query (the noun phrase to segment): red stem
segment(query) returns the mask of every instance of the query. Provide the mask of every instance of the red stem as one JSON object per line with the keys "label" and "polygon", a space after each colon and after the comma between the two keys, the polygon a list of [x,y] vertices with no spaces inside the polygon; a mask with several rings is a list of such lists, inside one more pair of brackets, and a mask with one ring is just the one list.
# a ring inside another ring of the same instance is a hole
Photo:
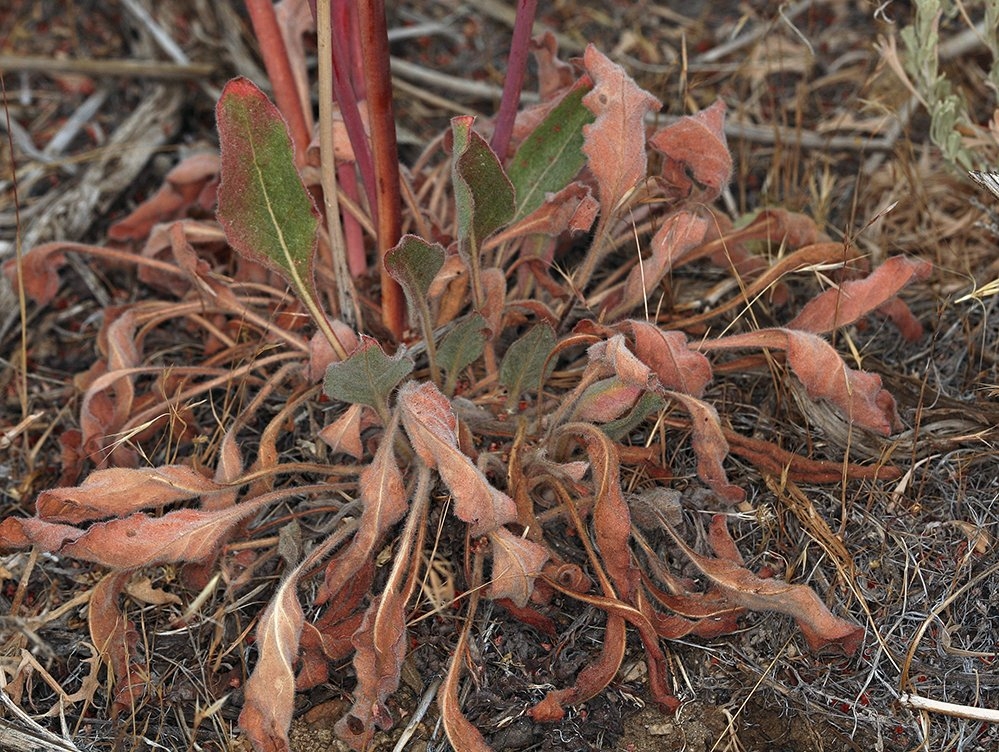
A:
{"label": "red stem", "polygon": [[506,154],[511,139],[513,127],[518,108],[526,70],[531,32],[537,9],[537,0],[518,0],[516,17],[502,98],[491,143],[491,148],[503,164],[506,162]]}
{"label": "red stem", "polygon": [[382,322],[397,339],[401,339],[406,323],[405,303],[401,287],[388,273],[383,260],[386,252],[396,245],[401,235],[401,199],[397,144],[392,103],[392,91],[384,0],[370,0],[357,4],[361,49],[367,96],[376,184],[378,255],[381,283]]}
{"label": "red stem", "polygon": [[275,100],[278,108],[288,122],[296,152],[296,163],[300,165],[304,164],[306,151],[311,140],[311,134],[297,92],[297,87],[285,46],[276,18],[272,0],[246,0],[246,4],[274,94]]}

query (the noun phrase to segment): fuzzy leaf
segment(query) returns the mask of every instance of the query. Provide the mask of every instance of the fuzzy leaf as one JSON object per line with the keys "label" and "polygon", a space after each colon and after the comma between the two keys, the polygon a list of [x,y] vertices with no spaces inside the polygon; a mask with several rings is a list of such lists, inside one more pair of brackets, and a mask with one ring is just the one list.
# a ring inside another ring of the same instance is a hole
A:
{"label": "fuzzy leaf", "polygon": [[328,397],[353,404],[362,404],[378,409],[387,404],[390,393],[414,368],[414,361],[400,353],[391,357],[387,356],[375,339],[362,335],[360,345],[346,360],[332,363],[327,367],[323,390]]}
{"label": "fuzzy leaf", "polygon": [[475,361],[482,353],[487,338],[488,326],[484,317],[478,313],[474,313],[456,324],[445,336],[438,347],[437,353],[438,361],[443,370],[450,374],[461,371]]}
{"label": "fuzzy leaf", "polygon": [[217,215],[233,248],[238,252],[283,274],[303,298],[313,299],[312,265],[319,214],[299,175],[294,162],[294,147],[286,124],[277,109],[257,87],[246,78],[238,77],[226,84],[216,109],[222,162]]}
{"label": "fuzzy leaf", "polygon": [[874,374],[850,369],[831,345],[817,335],[795,330],[773,328],[724,337],[700,343],[699,348],[703,350],[717,350],[758,347],[786,350],[788,364],[805,387],[811,399],[825,399],[837,406],[846,417],[860,426],[888,436],[893,430],[900,430],[901,424],[893,397],[883,389],[880,377]]}
{"label": "fuzzy leaf", "polygon": [[525,607],[532,592],[535,578],[539,575],[544,564],[549,558],[549,554],[542,546],[513,534],[506,527],[502,526],[490,532],[489,536],[492,546],[492,575],[488,591],[489,597],[494,600],[504,598],[508,598],[520,607]]}
{"label": "fuzzy leaf", "polygon": [[444,264],[446,253],[443,247],[437,243],[430,243],[414,235],[408,234],[403,236],[397,245],[386,253],[384,261],[387,271],[404,289],[414,304],[416,299],[426,299],[432,282]]}
{"label": "fuzzy leaf", "polygon": [[700,398],[712,376],[711,366],[706,357],[688,346],[686,336],[680,331],[663,331],[650,323],[634,320],[628,322],[632,330],[635,344],[634,349],[636,357],[653,369],[660,381],[666,388],[678,391]]}
{"label": "fuzzy leaf", "polygon": [[641,395],[645,393],[645,388],[623,380],[615,375],[598,381],[588,386],[580,397],[573,411],[573,420],[600,423],[607,423],[618,419],[635,406]]}
{"label": "fuzzy leaf", "polygon": [[708,108],[692,116],[688,116],[658,132],[648,142],[665,156],[663,174],[666,181],[680,190],[684,196],[689,195],[695,182],[706,187],[702,200],[709,202],[717,198],[731,177],[733,166],[732,157],[727,147],[724,129],[725,106],[723,101],[719,100]]}
{"label": "fuzzy leaf", "polygon": [[428,467],[435,468],[453,495],[455,515],[471,525],[471,536],[481,536],[500,526],[516,519],[516,507],[512,499],[491,485],[481,470],[458,448],[456,432],[457,423],[449,401],[432,383],[417,384],[409,382],[400,389],[398,400],[402,413],[402,419],[413,448]]}
{"label": "fuzzy leaf", "polygon": [[296,570],[284,579],[271,599],[257,626],[255,640],[260,658],[245,685],[244,705],[239,717],[240,728],[246,733],[257,752],[286,752],[289,748],[289,732],[294,708],[295,678],[293,665],[298,655],[299,644],[304,622],[304,615],[296,590],[300,569]]}
{"label": "fuzzy leaf", "polygon": [[864,279],[842,282],[838,288],[825,291],[807,303],[793,320],[787,324],[787,328],[807,331],[816,334],[824,333],[849,324],[893,299],[902,288],[913,281],[926,279],[932,271],[932,264],[924,260],[917,260],[902,256],[892,256]]}
{"label": "fuzzy leaf", "polygon": [[555,331],[549,324],[543,323],[535,326],[510,346],[504,356],[500,368],[499,381],[508,390],[507,406],[511,408],[516,405],[522,394],[526,391],[536,388],[542,378],[546,378],[554,369],[554,360],[548,362],[548,357],[556,343]]}
{"label": "fuzzy leaf", "polygon": [[645,301],[657,288],[678,260],[682,259],[685,254],[702,244],[708,229],[708,220],[690,211],[677,211],[665,220],[651,242],[651,256],[641,264],[636,266],[630,271],[623,288],[621,301],[617,303],[609,317],[613,319],[630,311]]}
{"label": "fuzzy leaf", "polygon": [[359,482],[361,502],[363,506],[358,529],[349,546],[336,558],[336,565],[327,571],[324,584],[325,592],[334,598],[347,583],[373,555],[375,549],[387,531],[405,515],[408,507],[404,481],[393,448],[398,426],[398,418],[394,418],[386,428],[372,462],[361,473]]}
{"label": "fuzzy leaf", "polygon": [[[811,650],[816,651],[831,647],[840,649],[851,656],[863,640],[864,628],[834,616],[812,590],[806,586],[789,584],[778,580],[761,578],[730,559],[716,559],[702,556],[693,551],[673,530],[669,529],[671,535],[690,560],[732,603],[757,611],[776,611],[793,617],[802,631]],[[727,532],[716,529],[725,524],[724,516],[716,515],[711,522],[713,537],[728,537]]]}
{"label": "fuzzy leaf", "polygon": [[582,97],[592,88],[587,80],[581,79],[548,114],[545,118],[519,146],[509,165],[509,176],[514,188],[516,200],[515,221],[522,220],[542,205],[547,194],[560,191],[574,179],[586,161],[582,151],[583,139],[582,127],[594,121],[594,115],[582,105]]}
{"label": "fuzzy leaf", "polygon": [[459,239],[477,251],[482,241],[500,227],[508,223],[514,215],[514,190],[498,159],[484,139],[471,129],[475,118],[469,116],[461,116],[451,119],[454,144],[452,175],[457,210]]}
{"label": "fuzzy leaf", "polygon": [[187,466],[169,465],[155,468],[130,469],[116,468],[93,471],[80,486],[52,489],[41,492],[36,502],[37,515],[49,521],[78,523],[110,517],[119,517],[143,509],[162,506],[223,490],[225,486],[216,483]]}
{"label": "fuzzy leaf", "polygon": [[588,159],[588,165],[599,186],[601,209],[605,215],[610,214],[622,198],[646,176],[647,168],[645,117],[648,112],[656,112],[663,106],[655,97],[641,89],[622,69],[590,44],[584,52],[584,64],[595,86],[581,101],[597,117],[593,123],[583,127],[584,141],[583,150]]}
{"label": "fuzzy leaf", "polygon": [[135,648],[139,639],[139,634],[134,625],[121,611],[118,600],[124,586],[131,576],[129,571],[108,573],[94,587],[88,607],[88,623],[92,644],[96,647],[101,658],[109,667],[115,687],[112,713],[116,715],[136,706],[144,695],[150,679],[148,669],[135,660]]}

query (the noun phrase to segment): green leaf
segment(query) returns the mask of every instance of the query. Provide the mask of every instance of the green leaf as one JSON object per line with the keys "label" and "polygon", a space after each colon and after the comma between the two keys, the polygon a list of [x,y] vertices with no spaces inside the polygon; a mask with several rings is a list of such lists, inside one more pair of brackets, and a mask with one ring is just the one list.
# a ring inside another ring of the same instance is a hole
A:
{"label": "green leaf", "polygon": [[525,390],[536,388],[542,377],[546,378],[554,368],[554,360],[546,362],[551,351],[554,347],[557,339],[554,329],[545,322],[535,326],[510,346],[503,359],[500,369],[499,382],[508,389],[507,408],[513,408]]}
{"label": "green leaf", "polygon": [[452,119],[453,149],[452,174],[458,219],[458,236],[461,243],[470,243],[470,249],[479,249],[482,240],[510,221],[514,214],[514,189],[503,169],[499,160],[482,137],[472,130],[473,116],[460,116]]}
{"label": "green leaf", "polygon": [[402,286],[414,307],[427,298],[431,284],[445,262],[446,251],[439,243],[432,244],[414,235],[407,234],[403,236],[397,245],[386,253],[384,262],[389,274]]}
{"label": "green leaf", "polygon": [[295,167],[293,144],[285,122],[276,108],[252,82],[241,77],[230,81],[225,87],[216,109],[221,151],[221,181],[218,191],[218,218],[232,247],[242,255],[267,266],[284,275],[303,298],[311,303],[313,299],[312,265],[319,214]]}
{"label": "green leaf", "polygon": [[[448,373],[448,387],[452,386],[454,379],[458,373],[479,358],[482,353],[487,340],[488,324],[485,318],[477,312],[456,324],[452,330],[445,336],[438,347],[437,354],[439,364]],[[451,390],[445,389],[446,393]]]}
{"label": "green leaf", "polygon": [[558,192],[571,182],[583,167],[586,159],[582,150],[583,140],[583,126],[594,122],[595,116],[582,103],[582,98],[593,87],[587,78],[579,81],[550,112],[547,116],[521,144],[510,163],[509,176],[515,190],[516,202],[514,221],[518,221],[535,211],[543,203],[546,194]]}
{"label": "green leaf", "polygon": [[661,396],[653,392],[644,392],[632,408],[629,413],[616,420],[608,422],[601,426],[602,431],[613,441],[619,441],[646,419],[649,415],[662,409],[667,401]]}
{"label": "green leaf", "polygon": [[353,404],[361,404],[373,407],[385,418],[389,394],[414,368],[414,362],[400,353],[391,357],[387,356],[375,339],[361,334],[361,344],[346,360],[332,363],[327,368],[323,388],[324,393],[330,398]]}

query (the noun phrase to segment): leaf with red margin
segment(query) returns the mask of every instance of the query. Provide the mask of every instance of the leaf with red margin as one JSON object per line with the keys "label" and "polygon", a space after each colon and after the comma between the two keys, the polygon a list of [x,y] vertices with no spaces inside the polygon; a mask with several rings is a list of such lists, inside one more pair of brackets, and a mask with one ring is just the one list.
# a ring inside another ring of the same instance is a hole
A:
{"label": "leaf with red margin", "polygon": [[[864,628],[833,615],[815,593],[807,586],[787,584],[781,581],[761,578],[730,559],[714,559],[699,555],[688,546],[671,528],[667,527],[675,542],[698,568],[731,602],[756,611],[775,611],[794,617],[811,650],[817,652],[827,648],[841,649],[846,655],[852,655],[863,640]],[[723,514],[712,517],[712,537],[717,539],[728,537]]]}
{"label": "leaf with red margin", "polygon": [[492,599],[508,599],[521,608],[525,607],[533,591],[534,581],[549,558],[549,554],[545,548],[533,542],[515,535],[502,526],[488,533],[492,546],[492,573],[488,589],[488,597]]}
{"label": "leaf with red margin", "polygon": [[583,150],[588,159],[588,165],[599,186],[599,198],[602,211],[608,217],[624,196],[646,177],[647,167],[645,116],[650,112],[658,112],[662,105],[656,98],[642,89],[627,75],[622,67],[614,63],[590,43],[584,53],[583,63],[594,84],[593,89],[583,99],[583,103],[597,118],[592,124],[583,126],[584,141]]}
{"label": "leaf with red margin", "polygon": [[664,331],[650,323],[634,320],[626,322],[631,328],[635,344],[634,351],[637,358],[654,370],[660,381],[666,388],[688,394],[696,398],[701,398],[707,385],[713,376],[710,362],[703,354],[688,347],[686,335],[678,331]]}
{"label": "leaf with red margin", "polygon": [[457,422],[449,401],[432,383],[407,382],[400,388],[398,398],[404,426],[415,451],[429,468],[435,468],[453,495],[455,515],[471,525],[471,536],[480,537],[502,525],[516,520],[516,508],[512,499],[491,485],[481,470],[473,464],[470,458],[458,449],[456,432]]}
{"label": "leaf with red margin", "polygon": [[120,713],[134,708],[145,692],[150,680],[148,669],[134,661],[135,648],[140,635],[119,608],[118,599],[132,573],[128,571],[108,573],[94,588],[88,606],[88,623],[91,640],[101,657],[108,665],[113,676],[115,689],[111,715],[116,716]]}
{"label": "leaf with red margin", "polygon": [[258,87],[246,78],[237,77],[227,83],[216,108],[221,154],[221,183],[219,187],[217,216],[231,245],[238,253],[283,275],[303,299],[314,299],[313,261],[320,215],[295,166],[293,144],[286,124],[279,112]]}
{"label": "leaf with red margin", "polygon": [[142,509],[158,507],[220,491],[225,487],[205,477],[192,468],[178,465],[168,465],[155,468],[130,469],[116,468],[93,471],[80,486],[45,490],[40,493],[36,502],[36,509],[39,517],[49,521],[75,524],[108,517],[119,517]]}
{"label": "leaf with red margin", "polygon": [[932,264],[927,261],[894,255],[863,279],[842,282],[838,288],[825,291],[808,302],[794,319],[787,324],[786,328],[806,331],[816,334],[821,334],[849,324],[894,299],[901,289],[912,282],[927,279],[932,271]]}
{"label": "leaf with red margin", "polygon": [[613,320],[640,305],[659,286],[663,279],[686,254],[703,243],[709,226],[707,219],[691,211],[682,210],[674,213],[666,219],[651,241],[651,255],[630,271],[623,287],[621,300],[615,305],[608,318]]}
{"label": "leaf with red margin", "polygon": [[289,731],[294,710],[295,676],[293,665],[298,654],[299,642],[304,622],[304,615],[296,590],[301,568],[296,568],[282,582],[272,597],[257,626],[255,642],[258,648],[259,658],[253,672],[245,684],[245,698],[238,725],[247,734],[256,752],[286,752],[289,748]]}
{"label": "leaf with red margin", "polygon": [[772,328],[700,342],[697,347],[702,350],[722,350],[760,347],[786,350],[788,363],[812,399],[825,399],[837,406],[846,417],[858,425],[886,436],[902,428],[894,398],[883,389],[880,377],[874,374],[850,369],[831,345],[817,335],[796,330]]}
{"label": "leaf with red margin", "polygon": [[720,100],[693,116],[688,116],[654,134],[648,143],[664,155],[663,178],[684,196],[691,194],[695,182],[706,187],[702,200],[708,203],[717,198],[731,177],[733,168],[733,160],[727,146],[724,130],[725,104]]}
{"label": "leaf with red margin", "polygon": [[579,399],[573,411],[573,419],[582,421],[598,423],[608,423],[616,420],[633,407],[644,390],[617,377],[612,377],[595,382],[587,387]]}

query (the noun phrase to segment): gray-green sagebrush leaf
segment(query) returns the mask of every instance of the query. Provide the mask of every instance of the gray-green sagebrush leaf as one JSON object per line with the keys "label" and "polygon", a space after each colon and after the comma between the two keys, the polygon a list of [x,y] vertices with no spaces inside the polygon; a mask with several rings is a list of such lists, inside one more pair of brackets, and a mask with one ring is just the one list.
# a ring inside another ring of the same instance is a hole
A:
{"label": "gray-green sagebrush leaf", "polygon": [[499,382],[508,389],[507,408],[514,407],[522,394],[526,391],[537,387],[542,378],[546,378],[554,368],[554,361],[547,361],[548,357],[555,345],[557,337],[551,326],[546,323],[542,323],[535,326],[510,346],[503,358],[500,369]]}
{"label": "gray-green sagebrush leaf", "polygon": [[583,152],[583,126],[592,123],[596,117],[582,103],[582,97],[592,88],[589,79],[581,79],[562,99],[520,145],[509,165],[508,174],[515,191],[515,212],[514,221],[518,221],[537,209],[544,201],[546,194],[559,192],[575,178],[585,163],[586,158]]}
{"label": "gray-green sagebrush leaf", "polygon": [[411,359],[400,354],[391,357],[386,355],[376,340],[362,334],[360,346],[345,360],[328,365],[324,380],[323,391],[329,398],[353,404],[362,404],[370,406],[382,413],[392,391],[415,367]]}

